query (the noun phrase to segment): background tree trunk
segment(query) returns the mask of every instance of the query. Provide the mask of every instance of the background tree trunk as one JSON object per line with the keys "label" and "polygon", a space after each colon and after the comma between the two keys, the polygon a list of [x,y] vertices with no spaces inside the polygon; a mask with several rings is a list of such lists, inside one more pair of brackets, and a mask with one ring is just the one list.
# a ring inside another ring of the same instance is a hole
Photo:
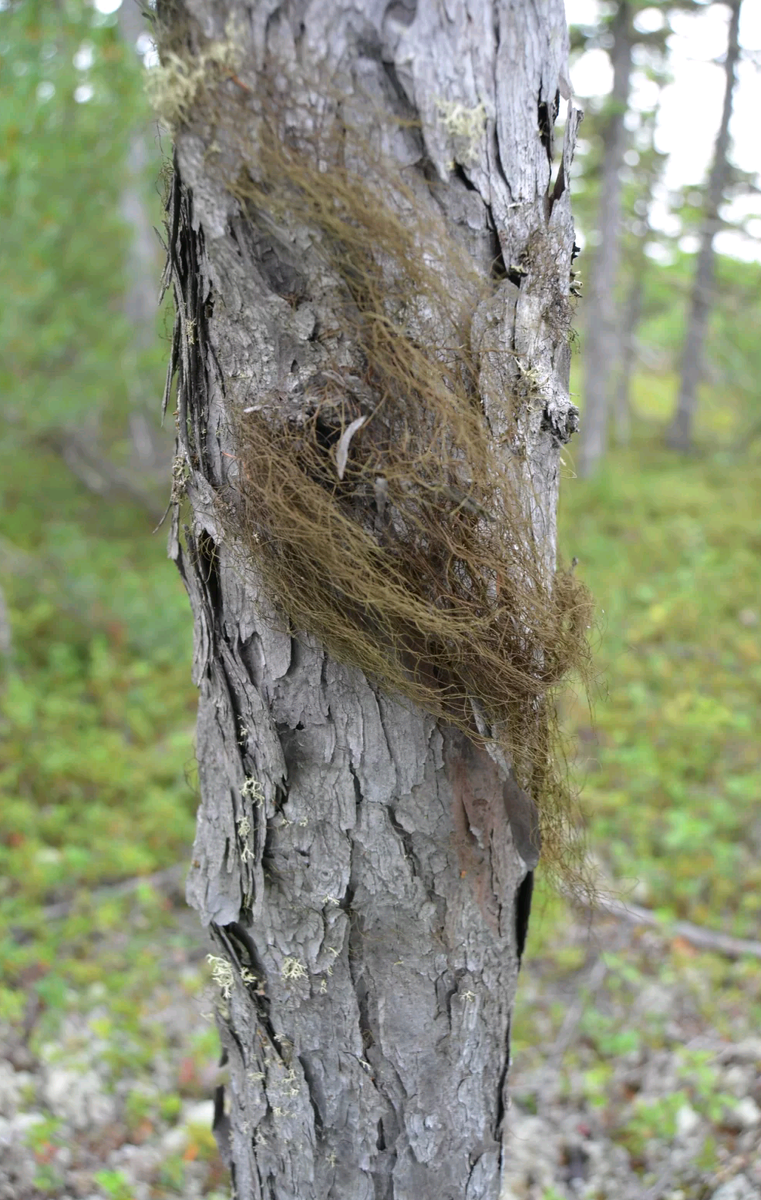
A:
{"label": "background tree trunk", "polygon": [[[132,233],[130,258],[127,267],[127,283],[124,300],[124,312],[134,332],[132,352],[136,359],[155,344],[157,259],[160,249],[146,194],[146,185],[151,165],[155,165],[156,152],[151,153],[149,138],[156,135],[155,122],[150,126],[144,121],[132,131],[121,199],[121,212]],[[165,468],[167,453],[166,437],[156,432],[155,424],[149,418],[151,404],[149,372],[134,371],[129,420],[131,437],[135,455],[134,470],[149,475]],[[141,34],[150,33],[150,22],[138,0],[123,0],[118,10],[119,27],[123,38],[132,53],[138,58],[137,44]]]}
{"label": "background tree trunk", "polygon": [[624,257],[621,274],[626,280],[626,293],[619,307],[619,347],[617,367],[615,372],[614,437],[619,446],[628,446],[631,436],[632,414],[631,389],[637,353],[637,332],[640,324],[648,269],[647,245],[652,235],[650,217],[655,190],[664,165],[664,157],[656,151],[654,140],[660,108],[660,100],[647,115],[645,127],[649,134],[650,145],[640,150],[639,170],[642,177],[641,191],[634,201],[633,210],[629,214],[629,238],[623,243]]}
{"label": "background tree trunk", "polygon": [[636,353],[636,332],[641,313],[644,278],[644,261],[639,271],[635,263],[636,273],[631,281],[626,301],[621,310],[622,314],[619,343],[618,369],[615,379],[614,433],[616,445],[627,446],[631,438],[631,386]]}
{"label": "background tree trunk", "polygon": [[[132,241],[124,308],[125,314],[133,325],[135,346],[142,350],[152,345],[155,335],[156,280],[157,238],[145,195],[146,176],[152,158],[147,143],[150,131],[144,124],[132,132],[125,173],[126,181],[122,190],[121,211],[132,232]],[[149,31],[149,24],[136,0],[123,0],[118,11],[119,26],[123,38],[130,51],[137,56],[137,43],[140,35]]]}
{"label": "background tree trunk", "polygon": [[[218,498],[230,484],[237,454],[230,418],[275,391],[297,406],[324,359],[320,338],[336,317],[298,220],[271,237],[230,194],[245,165],[240,148],[248,110],[270,63],[324,116],[336,102],[347,128],[360,122],[394,159],[422,209],[466,249],[490,292],[473,315],[472,334],[483,410],[496,414],[499,396],[521,397],[516,429],[492,428],[514,454],[535,546],[549,580],[554,567],[559,448],[576,426],[569,394],[568,302],[573,231],[566,185],[578,117],[570,107],[559,177],[552,182],[552,134],[566,72],[567,38],[562,0],[538,8],[507,0],[468,0],[446,14],[438,5],[294,4],[163,0],[158,7],[164,109],[174,107],[176,170],[169,207],[169,258],[178,316],[170,377],[177,371],[176,497],[185,491],[191,511],[181,539],[177,504],[170,547],[186,582],[195,618],[195,678],[200,688],[197,750],[202,794],[188,895],[219,946],[213,970],[223,992],[218,1025],[229,1065],[228,1112],[218,1091],[217,1132],[231,1162],[238,1198],[457,1200],[499,1196],[511,1012],[537,854],[535,806],[501,759],[417,707],[380,692],[359,670],[334,661],[314,638],[288,629],[233,540],[222,534]],[[303,133],[309,118],[294,104],[293,127]]]}
{"label": "background tree trunk", "polygon": [[632,65],[632,48],[631,7],[627,0],[619,0],[611,26],[614,44],[611,52],[614,71],[613,87],[609,102],[610,112],[603,137],[604,153],[600,199],[596,225],[600,239],[592,261],[588,298],[584,320],[584,398],[579,467],[579,475],[589,476],[605,452],[610,401],[618,348],[615,290],[620,257],[621,191],[620,175],[626,144],[625,115],[628,103]]}
{"label": "background tree trunk", "polygon": [[713,299],[714,277],[714,238],[720,227],[719,209],[723,199],[729,173],[728,151],[730,142],[729,135],[737,63],[739,59],[739,27],[741,0],[730,0],[731,11],[725,67],[726,82],[722,116],[709,177],[689,316],[683,351],[680,387],[676,413],[667,436],[667,443],[672,448],[686,453],[692,446],[694,419],[697,406],[697,392],[703,369],[705,336]]}

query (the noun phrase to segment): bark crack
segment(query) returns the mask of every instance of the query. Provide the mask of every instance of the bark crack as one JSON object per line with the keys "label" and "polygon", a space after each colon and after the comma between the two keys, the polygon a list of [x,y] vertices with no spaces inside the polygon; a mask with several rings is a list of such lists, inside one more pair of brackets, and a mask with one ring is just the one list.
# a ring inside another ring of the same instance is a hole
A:
{"label": "bark crack", "polygon": [[394,752],[394,740],[390,735],[384,710],[384,705],[382,699],[378,694],[375,688],[371,687],[371,691],[375,700],[380,725],[389,759],[394,769],[395,778],[394,789],[398,789],[399,783],[399,769],[396,756]]}
{"label": "bark crack", "polygon": [[302,1054],[298,1058],[303,1074],[309,1100],[314,1116],[316,1136],[321,1139],[324,1133],[324,1123],[321,1110],[321,1104],[324,1105],[324,1097],[318,1084],[307,1055]]}
{"label": "bark crack", "polygon": [[508,1014],[505,1039],[503,1063],[499,1078],[496,1102],[496,1118],[493,1133],[496,1142],[501,1140],[506,1109],[506,1087],[510,1064],[511,1018]]}
{"label": "bark crack", "polygon": [[405,861],[410,864],[412,876],[422,879],[422,871],[420,861],[414,850],[412,836],[400,823],[395,814],[393,806],[389,803],[385,805],[389,820],[401,844],[402,851]]}

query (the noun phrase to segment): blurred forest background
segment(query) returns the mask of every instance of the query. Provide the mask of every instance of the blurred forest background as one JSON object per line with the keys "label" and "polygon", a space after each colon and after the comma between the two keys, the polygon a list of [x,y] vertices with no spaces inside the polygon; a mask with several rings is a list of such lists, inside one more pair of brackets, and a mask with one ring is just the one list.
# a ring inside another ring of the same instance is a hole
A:
{"label": "blurred forest background", "polygon": [[[23,1144],[13,1196],[183,1196],[224,1194],[225,1178],[209,1128],[216,1048],[203,947],[178,898],[193,838],[196,797],[190,610],[157,526],[169,496],[173,432],[158,425],[172,312],[156,312],[164,193],[171,147],[151,116],[143,74],[155,59],[148,20],[127,0],[0,0],[0,379],[3,425],[0,447],[0,1037],[11,1065],[0,1079],[0,1145]],[[707,1183],[748,1171],[743,1130],[761,1130],[761,1092],[722,1075],[721,1048],[761,1028],[761,980],[755,959],[699,952],[667,924],[681,919],[743,938],[757,938],[761,908],[761,556],[761,200],[757,170],[734,141],[741,84],[759,93],[761,26],[754,3],[711,4],[690,0],[573,2],[571,76],[600,84],[587,96],[573,184],[579,243],[574,383],[584,422],[581,440],[564,451],[561,552],[590,586],[599,605],[595,717],[581,696],[564,700],[592,857],[611,890],[666,920],[665,932],[647,943],[632,927],[613,947],[555,893],[540,895],[515,1022],[517,1111],[530,1115],[561,1101],[602,1136],[637,1180],[669,1179],[653,1196],[671,1195],[675,1144],[696,1130],[705,1148],[694,1187],[682,1175],[680,1197],[716,1195]],[[672,60],[676,34],[706,60],[714,95],[709,162],[676,180],[662,120],[663,106],[683,84]],[[666,1052],[676,1083],[654,1097],[621,1083],[616,1063],[654,1060]],[[693,1039],[671,1029],[674,979]],[[648,987],[662,997],[636,1019],[634,999]],[[565,1196],[560,1184],[540,1181],[530,1196]],[[549,1047],[556,1078],[550,1089],[541,1067]],[[706,51],[701,21],[717,32]]]}

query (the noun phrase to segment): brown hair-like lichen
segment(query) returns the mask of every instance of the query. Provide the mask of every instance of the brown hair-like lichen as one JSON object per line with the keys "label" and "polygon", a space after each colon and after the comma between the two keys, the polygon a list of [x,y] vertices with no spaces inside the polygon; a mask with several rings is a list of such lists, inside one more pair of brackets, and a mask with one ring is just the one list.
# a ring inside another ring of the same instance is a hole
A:
{"label": "brown hair-like lichen", "polygon": [[255,395],[231,415],[236,463],[220,505],[221,525],[257,571],[274,603],[294,629],[314,634],[334,658],[359,668],[387,692],[408,699],[481,744],[492,740],[508,757],[518,779],[540,808],[545,861],[578,863],[570,820],[574,805],[556,720],[556,690],[568,673],[587,679],[590,597],[569,571],[546,572],[546,547],[537,543],[523,468],[522,395],[503,395],[499,440],[484,410],[478,384],[484,356],[510,353],[499,346],[472,349],[471,316],[496,283],[475,268],[442,219],[423,215],[401,173],[333,116],[329,133],[295,134],[266,88],[241,96],[248,109],[244,168],[225,184],[256,231],[299,230],[312,258],[306,293],[288,297],[295,307],[305,301],[319,274],[322,307],[331,311],[331,327],[318,330],[322,364],[296,391]]}

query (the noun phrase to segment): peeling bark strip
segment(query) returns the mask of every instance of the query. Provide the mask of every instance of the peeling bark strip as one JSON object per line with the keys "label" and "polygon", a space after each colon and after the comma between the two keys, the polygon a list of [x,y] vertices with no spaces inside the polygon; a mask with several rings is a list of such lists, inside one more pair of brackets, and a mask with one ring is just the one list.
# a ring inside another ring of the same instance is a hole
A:
{"label": "peeling bark strip", "polygon": [[[309,5],[210,0],[158,0],[157,15],[162,64],[152,86],[158,107],[175,128],[176,170],[169,206],[169,273],[178,312],[165,402],[177,378],[172,554],[184,577],[195,617],[194,677],[200,688],[198,751],[202,797],[188,895],[219,946],[212,970],[220,988],[219,1028],[230,1071],[227,1115],[217,1093],[215,1131],[228,1137],[236,1195],[247,1200],[497,1200],[500,1184],[511,1013],[538,849],[536,807],[501,754],[408,702],[386,695],[357,669],[332,660],[315,638],[290,629],[227,528],[236,511],[236,417],[276,394],[294,412],[320,370],[340,311],[307,227],[262,222],[235,196],[235,180],[256,167],[246,157],[247,129],[269,65],[275,63],[293,95],[292,133],[306,138],[309,119],[366,129],[382,156],[396,160],[422,211],[442,221],[489,287],[471,319],[480,399],[493,436],[513,457],[529,523],[526,533],[550,580],[554,567],[559,448],[576,426],[568,391],[568,303],[573,233],[566,185],[578,116],[570,111],[561,165],[553,179],[553,128],[566,69],[567,39],[561,0],[537,7],[515,0],[380,5],[319,0]],[[515,398],[514,422],[505,426],[504,396]],[[355,443],[344,437],[341,464],[351,463]],[[354,369],[352,345],[345,345],[344,372]]]}

